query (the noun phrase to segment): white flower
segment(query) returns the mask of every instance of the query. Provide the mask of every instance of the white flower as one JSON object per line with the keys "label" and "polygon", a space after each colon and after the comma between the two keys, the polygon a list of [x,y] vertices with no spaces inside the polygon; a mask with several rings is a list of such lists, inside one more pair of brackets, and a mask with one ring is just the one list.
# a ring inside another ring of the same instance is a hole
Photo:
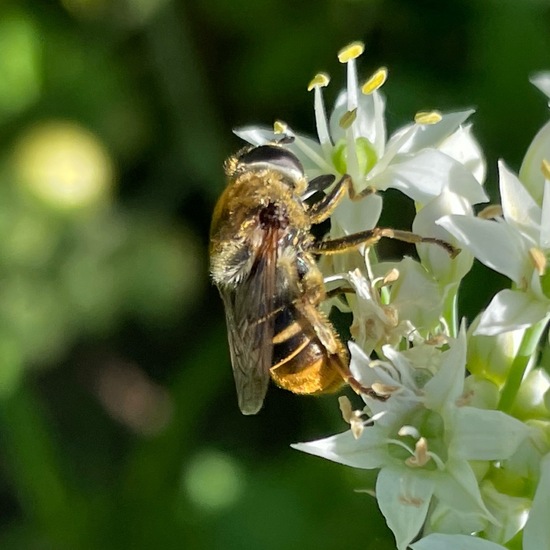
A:
{"label": "white flower", "polygon": [[411,550],[440,550],[444,549],[451,550],[507,550],[506,547],[500,545],[493,542],[471,536],[459,535],[432,534],[410,545]]}
{"label": "white flower", "polygon": [[418,534],[425,522],[432,501],[453,510],[453,518],[447,517],[443,525],[451,532],[470,533],[496,521],[483,502],[477,480],[469,461],[505,460],[512,455],[529,432],[524,424],[500,411],[476,409],[463,404],[466,345],[465,329],[461,329],[458,339],[449,341],[449,350],[439,351],[437,365],[411,364],[411,357],[386,346],[382,349],[388,360],[371,362],[358,346],[350,342],[352,372],[365,385],[376,383],[393,390],[389,399],[383,402],[364,397],[368,407],[377,419],[356,439],[351,431],[314,442],[295,445],[297,449],[357,468],[380,468],[376,486],[376,494],[379,506],[395,536],[398,550],[404,550]]}
{"label": "white flower", "polygon": [[379,351],[386,343],[395,347],[404,339],[410,342],[421,342],[423,337],[428,337],[434,331],[439,331],[442,300],[438,285],[419,263],[408,257],[397,263],[381,263],[373,267],[374,278],[371,282],[357,269],[349,273],[347,278],[355,292],[348,300],[353,312],[353,322],[351,326],[351,333],[356,343],[367,353],[375,350]]}
{"label": "white flower", "polygon": [[550,454],[547,454],[542,460],[540,464],[540,477],[529,518],[525,527],[523,537],[523,550],[539,550],[545,548],[550,548],[550,522],[548,519],[548,512],[550,509]]}
{"label": "white flower", "polygon": [[[469,216],[473,215],[471,204],[462,196],[451,191],[446,186],[440,194],[419,210],[413,222],[412,230],[416,233],[425,237],[432,237],[437,238],[459,248],[459,244],[455,238],[441,226],[436,225],[436,221],[445,215],[453,214]],[[467,250],[463,250],[454,258],[450,258],[448,252],[432,244],[420,243],[416,245],[421,262],[436,278],[442,286],[459,283],[472,267],[473,263],[473,255]]]}
{"label": "white flower", "polygon": [[505,383],[514,360],[517,355],[526,330],[510,331],[490,336],[476,333],[480,319],[479,315],[471,324],[468,330],[468,343],[467,366],[469,372],[489,380],[501,388]]}
{"label": "white flower", "polygon": [[485,530],[484,535],[490,540],[504,544],[506,543],[522,529],[526,524],[531,506],[531,501],[523,497],[508,495],[499,491],[495,488],[494,484],[489,481],[484,481],[481,487],[482,495],[487,506],[498,522],[497,524],[488,524]]}
{"label": "white flower", "polygon": [[[387,141],[385,118],[385,100],[379,89],[386,80],[388,70],[381,68],[360,87],[358,82],[356,60],[364,50],[363,44],[355,42],[343,49],[339,55],[339,60],[347,65],[347,89],[340,93],[328,121],[321,89],[329,83],[328,75],[320,73],[310,82],[309,89],[314,91],[314,102],[318,141],[295,133],[285,123],[276,123],[276,132],[260,127],[249,127],[236,130],[236,134],[253,145],[259,145],[280,139],[282,134],[294,141],[284,145],[294,152],[302,162],[310,180],[320,175],[332,174],[339,178],[346,173],[352,177],[355,190],[359,192],[368,187],[378,190],[398,189],[416,201],[424,203],[439,195],[445,185],[452,191],[467,198],[471,204],[486,201],[486,196],[480,184],[485,174],[485,165],[480,148],[471,135],[469,126],[461,126],[471,114],[472,110],[446,114],[432,113],[418,113],[414,122],[398,130]],[[370,219],[371,227],[378,221]],[[365,229],[364,220],[360,229]]]}
{"label": "white flower", "polygon": [[[519,177],[535,200],[538,204],[542,204],[542,198],[544,186],[544,177],[540,170],[541,163],[545,160],[550,160],[550,122],[548,122],[539,131],[531,143],[526,153],[519,173]],[[545,94],[550,100],[550,72],[543,72],[535,75],[531,78],[531,82]]]}
{"label": "white flower", "polygon": [[482,316],[476,333],[489,335],[526,328],[548,319],[550,312],[550,276],[547,270],[547,259],[550,254],[550,182],[545,180],[542,206],[538,205],[519,180],[501,161],[499,167],[503,218],[489,220],[457,215],[445,216],[437,222],[453,235],[463,246],[468,248],[482,263],[511,279],[515,284],[515,289],[499,291]]}

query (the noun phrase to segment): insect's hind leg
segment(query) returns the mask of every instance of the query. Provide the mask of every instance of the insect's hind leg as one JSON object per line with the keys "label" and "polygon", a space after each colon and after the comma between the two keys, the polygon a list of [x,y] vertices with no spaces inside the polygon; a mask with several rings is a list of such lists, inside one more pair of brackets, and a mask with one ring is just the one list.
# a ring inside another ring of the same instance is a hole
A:
{"label": "insect's hind leg", "polygon": [[[320,254],[331,254],[345,252],[360,245],[372,246],[384,237],[414,244],[421,243],[428,243],[435,244],[445,249],[452,259],[461,251],[444,240],[432,237],[424,237],[408,231],[377,227],[372,229],[339,238],[318,242],[313,245],[311,251]],[[354,191],[352,179],[349,175],[345,174],[334,186],[332,190],[320,200],[312,205],[309,211],[310,220],[312,224],[318,224],[329,218],[347,193],[352,201],[357,201],[377,191],[369,186],[359,193]],[[316,179],[322,181],[324,186],[327,186],[326,180],[321,176],[311,181],[315,184]]]}
{"label": "insect's hind leg", "polygon": [[333,254],[346,252],[360,245],[372,246],[377,243],[383,238],[393,239],[413,244],[422,243],[428,243],[435,244],[445,249],[452,259],[461,251],[444,240],[432,237],[423,237],[411,232],[386,228],[376,227],[370,230],[367,230],[342,237],[323,241],[319,241],[313,244],[310,251],[317,254]]}
{"label": "insect's hind leg", "polygon": [[365,386],[354,377],[347,363],[343,361],[342,357],[336,355],[332,364],[338,371],[343,380],[359,395],[363,394],[380,401],[386,401],[389,397],[389,395],[378,394],[371,386]]}
{"label": "insect's hind leg", "polygon": [[[309,322],[321,342],[326,350],[331,367],[335,370],[345,383],[349,385],[356,393],[363,394],[378,400],[384,401],[390,396],[378,394],[372,387],[362,385],[353,375],[349,367],[349,352],[337,336],[330,322],[325,317],[324,323],[320,323],[320,314],[318,310],[310,304],[298,303],[297,308]],[[332,386],[322,392],[331,391]]]}

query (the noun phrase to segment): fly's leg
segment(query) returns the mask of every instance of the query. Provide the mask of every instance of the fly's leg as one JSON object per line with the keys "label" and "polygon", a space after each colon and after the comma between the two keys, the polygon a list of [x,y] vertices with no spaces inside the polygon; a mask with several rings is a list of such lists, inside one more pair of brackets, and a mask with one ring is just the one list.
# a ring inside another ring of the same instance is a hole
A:
{"label": "fly's leg", "polygon": [[[332,254],[346,252],[360,245],[372,246],[377,243],[383,238],[393,239],[413,244],[422,243],[429,243],[437,245],[445,249],[452,259],[461,251],[444,240],[432,237],[424,237],[408,231],[377,227],[339,238],[317,242],[312,246],[311,252],[321,254]],[[347,194],[353,202],[359,200],[375,192],[373,188],[368,187],[359,193],[355,193],[350,175],[344,175],[334,186],[332,190],[319,201],[313,204],[309,211],[310,219],[312,224],[318,224],[329,218],[336,208]]]}

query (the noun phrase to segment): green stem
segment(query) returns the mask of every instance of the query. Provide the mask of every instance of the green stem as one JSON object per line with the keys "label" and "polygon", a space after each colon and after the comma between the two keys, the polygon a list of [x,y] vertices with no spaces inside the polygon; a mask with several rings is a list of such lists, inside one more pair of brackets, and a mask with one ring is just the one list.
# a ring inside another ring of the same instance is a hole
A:
{"label": "green stem", "polygon": [[455,284],[448,287],[443,307],[443,317],[447,324],[449,331],[449,335],[454,338],[456,338],[458,331],[457,301],[459,284]]}
{"label": "green stem", "polygon": [[505,412],[510,412],[513,406],[527,367],[531,359],[537,350],[537,346],[543,331],[549,318],[545,318],[526,330],[515,358],[513,362],[501,393],[498,409]]}

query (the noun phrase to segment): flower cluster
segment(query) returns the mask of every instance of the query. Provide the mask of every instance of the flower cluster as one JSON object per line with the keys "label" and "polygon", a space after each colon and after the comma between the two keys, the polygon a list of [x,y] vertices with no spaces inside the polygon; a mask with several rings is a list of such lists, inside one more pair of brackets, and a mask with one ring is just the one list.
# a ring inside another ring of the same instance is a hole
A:
{"label": "flower cluster", "polygon": [[[413,200],[417,213],[411,228],[415,233],[444,240],[462,250],[454,259],[443,249],[428,243],[417,244],[418,260],[408,257],[396,262],[380,262],[371,249],[351,259],[335,256],[324,264],[331,281],[355,290],[333,304],[352,312],[351,371],[362,384],[380,389],[390,397],[383,402],[364,395],[362,407],[356,411],[347,397],[340,397],[340,408],[350,430],[318,441],[293,445],[296,449],[356,468],[379,470],[375,490],[378,505],[394,535],[398,550],[522,548],[526,550],[550,549],[550,523],[547,518],[550,501],[550,377],[540,364],[538,352],[550,315],[550,122],[537,134],[526,155],[518,177],[501,161],[499,165],[501,204],[479,208],[487,199],[483,186],[486,165],[480,147],[472,135],[469,110],[454,113],[418,112],[413,121],[386,137],[385,100],[380,89],[388,75],[382,67],[360,86],[355,61],[364,50],[361,43],[353,43],[339,52],[339,61],[347,66],[347,87],[339,96],[328,118],[321,89],[330,82],[326,74],[315,75],[308,88],[313,92],[318,140],[300,135],[279,120],[273,130],[254,127],[237,130],[238,135],[256,146],[285,136],[287,145],[301,160],[310,179],[322,174],[351,175],[356,197],[343,200],[331,218],[330,236],[336,237],[375,227],[383,207],[382,192],[393,187]],[[456,303],[460,284],[475,259],[512,280],[511,288],[498,292],[484,312],[470,323],[459,320]],[[540,74],[532,82],[550,97],[550,74]]]}

